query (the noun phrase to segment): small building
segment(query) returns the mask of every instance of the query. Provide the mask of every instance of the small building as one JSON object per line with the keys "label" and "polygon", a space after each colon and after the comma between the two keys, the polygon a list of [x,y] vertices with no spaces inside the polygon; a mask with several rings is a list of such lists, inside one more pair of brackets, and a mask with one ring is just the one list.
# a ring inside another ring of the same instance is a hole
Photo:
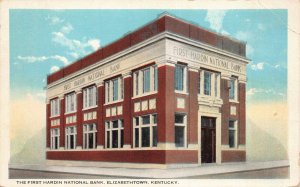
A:
{"label": "small building", "polygon": [[245,50],[246,44],[238,40],[209,31],[186,21],[170,15],[165,14],[151,22],[87,56],[52,74],[47,76],[47,111],[46,156],[48,164],[62,164],[82,166],[135,167],[167,167],[173,164],[196,165],[204,163],[217,163],[245,161],[246,157],[245,135],[246,123],[245,91],[246,87],[246,67],[249,61],[246,57]]}

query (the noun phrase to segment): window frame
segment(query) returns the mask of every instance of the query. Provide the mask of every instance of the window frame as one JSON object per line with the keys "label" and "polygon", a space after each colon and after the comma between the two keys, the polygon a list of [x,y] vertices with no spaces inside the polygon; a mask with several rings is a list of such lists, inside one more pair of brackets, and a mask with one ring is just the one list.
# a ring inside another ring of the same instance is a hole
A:
{"label": "window frame", "polygon": [[50,102],[50,117],[53,117],[60,116],[60,100],[57,96],[57,98],[51,99]]}
{"label": "window frame", "polygon": [[[175,136],[174,143],[176,148],[187,148],[187,114],[183,113],[175,113],[174,118],[174,138]],[[183,141],[183,146],[177,146],[176,141],[176,134],[175,127],[184,127],[184,133],[183,131],[184,138],[183,136],[184,143]],[[183,123],[176,123],[176,115],[184,116],[183,117]]]}
{"label": "window frame", "polygon": [[[228,91],[229,91],[229,101],[232,102],[238,102],[238,78],[234,76],[232,76],[229,81],[230,81],[230,87]],[[232,84],[234,87],[233,92],[232,89]],[[233,97],[231,96],[233,93]]]}
{"label": "window frame", "polygon": [[[105,124],[105,149],[120,149],[124,148],[124,123],[123,119],[115,119],[117,120],[106,121]],[[118,135],[118,145],[117,147],[113,147],[113,131],[117,131]],[[113,127],[113,122],[114,122],[117,121],[118,125],[117,127]],[[123,146],[122,143],[122,130],[123,132]],[[108,134],[109,132],[109,137],[108,137],[107,133]],[[108,145],[109,143],[109,147]]]}
{"label": "window frame", "polygon": [[[65,95],[65,114],[73,113],[77,111],[77,94],[74,92],[72,92]],[[72,105],[72,103],[73,101],[74,109],[72,110],[70,109]],[[74,96],[73,98],[71,97]],[[69,103],[70,101],[71,103]]]}
{"label": "window frame", "polygon": [[[133,72],[133,97],[139,97],[152,94],[157,93],[158,87],[158,81],[157,66],[155,63],[154,65],[150,65],[143,68],[137,70]],[[148,72],[149,78],[149,79],[145,79],[145,75],[144,77],[145,72]],[[149,84],[146,88],[146,85],[145,84],[146,80]]]}
{"label": "window frame", "polygon": [[[228,146],[230,149],[234,149],[238,147],[238,121],[233,119],[230,119],[228,122]],[[235,145],[231,146],[230,141],[230,131],[234,131],[234,144]],[[233,122],[234,127],[230,127],[230,122]]]}
{"label": "window frame", "polygon": [[[221,73],[204,69],[200,69],[200,74],[198,86],[198,94],[205,97],[220,98],[221,84]],[[209,89],[209,94],[207,94],[206,82],[206,74],[208,74],[210,75],[209,84],[210,82]],[[200,82],[200,86],[199,84]]]}
{"label": "window frame", "polygon": [[[143,115],[139,116],[135,116],[133,119],[133,149],[142,149],[157,148],[158,144],[157,124],[157,115],[156,113],[152,113],[152,114]],[[149,146],[142,146],[142,138],[143,140],[142,133],[142,129],[144,128],[149,128]],[[150,118],[149,124],[143,124],[143,120],[142,122],[143,117],[147,117],[145,116],[149,116]],[[136,135],[135,133],[137,128],[138,132],[138,139],[136,139]],[[156,128],[156,132],[154,135],[154,128]],[[139,123],[137,126],[136,119],[138,119],[138,123]],[[138,140],[138,145],[136,145],[136,140]],[[155,141],[154,136],[156,133],[156,139]],[[155,142],[155,146],[154,144]]]}
{"label": "window frame", "polygon": [[[76,138],[77,140],[77,127],[75,126],[67,126],[65,129],[65,149],[72,149],[76,149],[77,145]],[[72,148],[70,142],[70,141],[72,137],[70,136],[74,135],[73,136],[74,147]],[[71,130],[73,127],[74,131],[72,134]]]}
{"label": "window frame", "polygon": [[[188,87],[187,65],[183,64],[175,64],[174,77],[174,88],[175,92],[180,93],[187,93]],[[177,78],[177,70],[178,72],[177,68],[180,68],[178,67],[182,68],[182,78],[180,79]],[[179,87],[176,85],[180,84],[179,85],[181,84],[176,81],[178,80],[182,81],[182,89],[178,89],[177,87]]]}
{"label": "window frame", "polygon": [[122,76],[118,76],[118,77],[113,78],[105,81],[105,104],[109,104],[119,102],[123,100],[124,94],[124,84],[123,80],[124,81]]}
{"label": "window frame", "polygon": [[[53,150],[58,150],[60,147],[60,129],[58,128],[51,128],[50,133],[50,149]],[[55,140],[57,137],[57,144],[56,146],[56,142]]]}
{"label": "window frame", "polygon": [[[96,149],[97,147],[97,127],[95,123],[90,123],[92,124],[84,124],[83,127],[83,149]],[[93,144],[92,148],[88,148],[90,147],[89,137],[88,139],[89,134],[93,134]],[[89,130],[88,126],[92,126],[92,130]]]}
{"label": "window frame", "polygon": [[92,85],[90,86],[89,86],[83,89],[83,110],[89,109],[92,108],[97,107],[98,99],[98,94],[97,87],[96,85]]}

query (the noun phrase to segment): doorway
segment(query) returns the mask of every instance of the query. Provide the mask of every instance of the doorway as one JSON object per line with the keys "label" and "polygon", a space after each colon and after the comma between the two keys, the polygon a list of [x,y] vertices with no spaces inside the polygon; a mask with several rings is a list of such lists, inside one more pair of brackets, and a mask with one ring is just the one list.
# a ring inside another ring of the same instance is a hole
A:
{"label": "doorway", "polygon": [[216,118],[208,117],[201,117],[201,162],[204,163],[215,163],[216,161]]}

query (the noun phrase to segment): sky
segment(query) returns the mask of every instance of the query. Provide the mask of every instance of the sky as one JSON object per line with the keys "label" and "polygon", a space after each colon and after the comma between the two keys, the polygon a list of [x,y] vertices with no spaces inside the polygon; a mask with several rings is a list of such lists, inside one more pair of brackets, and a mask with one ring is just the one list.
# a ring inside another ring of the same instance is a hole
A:
{"label": "sky", "polygon": [[175,16],[191,22],[209,30],[247,42],[247,48],[246,53],[251,62],[247,67],[247,103],[253,103],[278,101],[282,101],[286,102],[287,98],[287,11],[278,9],[268,10],[160,10],[48,10],[28,10],[16,9],[10,11],[10,75],[11,99],[14,100],[20,99],[25,96],[28,96],[45,101],[46,76],[51,73],[120,38],[124,35],[134,30],[155,19],[162,13],[166,11]]}

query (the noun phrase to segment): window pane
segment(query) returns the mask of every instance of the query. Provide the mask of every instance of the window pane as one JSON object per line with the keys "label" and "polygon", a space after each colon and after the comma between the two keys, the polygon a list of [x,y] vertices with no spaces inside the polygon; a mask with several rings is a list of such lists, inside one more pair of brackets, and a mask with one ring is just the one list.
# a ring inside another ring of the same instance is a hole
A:
{"label": "window pane", "polygon": [[121,148],[123,148],[124,142],[124,130],[121,130]]}
{"label": "window pane", "polygon": [[153,147],[156,147],[157,145],[157,126],[153,126],[153,130],[152,128],[153,132],[153,139],[152,143]]}
{"label": "window pane", "polygon": [[146,116],[144,116],[142,117],[142,121],[143,125],[148,124],[150,124],[150,115]]}
{"label": "window pane", "polygon": [[118,148],[118,130],[114,130],[113,132],[112,130],[112,148]]}
{"label": "window pane", "polygon": [[139,147],[139,129],[137,128],[135,128],[135,147]]}
{"label": "window pane", "polygon": [[58,143],[59,145],[58,138],[58,137],[53,138],[55,139],[54,148],[54,149],[58,149]]}
{"label": "window pane", "polygon": [[234,147],[235,145],[235,130],[229,130],[229,147]]}
{"label": "window pane", "polygon": [[69,139],[70,143],[70,149],[74,149],[75,145],[74,147],[74,135],[70,135],[70,141]]}
{"label": "window pane", "polygon": [[136,86],[135,90],[136,88],[136,95],[138,95],[139,87],[139,75],[137,71],[136,76],[136,81],[135,79]]}
{"label": "window pane", "polygon": [[143,88],[143,93],[149,92],[150,90],[150,70],[149,68],[143,71],[143,83],[144,81]]}
{"label": "window pane", "polygon": [[184,67],[177,65],[176,64],[175,73],[175,89],[178,90],[183,91],[183,86],[184,82],[183,84],[184,76],[183,78],[184,74]]}
{"label": "window pane", "polygon": [[106,147],[109,148],[110,148],[110,133],[108,130],[106,133]]}
{"label": "window pane", "polygon": [[179,114],[175,114],[175,123],[182,124],[184,123],[184,115]]}
{"label": "window pane", "polygon": [[184,145],[184,128],[186,127],[179,126],[175,126],[175,143],[176,147],[183,147]]}
{"label": "window pane", "polygon": [[113,128],[118,128],[118,120],[112,122],[113,124]]}
{"label": "window pane", "polygon": [[204,94],[207,95],[211,95],[211,73],[205,71],[204,74]]}
{"label": "window pane", "polygon": [[153,116],[153,123],[156,124],[157,124],[157,115],[155,113]]}
{"label": "window pane", "polygon": [[234,128],[234,121],[229,121],[229,128]]}
{"label": "window pane", "polygon": [[89,138],[88,143],[89,143],[88,148],[91,148],[89,149],[93,148],[94,138],[93,137],[93,133],[89,133],[88,136],[88,140]]}
{"label": "window pane", "polygon": [[231,99],[235,99],[235,79],[231,79],[230,82],[229,97]]}
{"label": "window pane", "polygon": [[113,101],[119,100],[118,99],[118,79],[114,79],[116,80],[113,80]]}
{"label": "window pane", "polygon": [[150,129],[149,127],[145,127],[143,128],[142,129],[142,147],[149,147],[150,145]]}
{"label": "window pane", "polygon": [[154,90],[156,91],[157,90],[158,82],[157,83],[158,80],[157,67],[154,67]]}
{"label": "window pane", "polygon": [[135,117],[135,125],[138,126],[139,124],[139,117]]}

